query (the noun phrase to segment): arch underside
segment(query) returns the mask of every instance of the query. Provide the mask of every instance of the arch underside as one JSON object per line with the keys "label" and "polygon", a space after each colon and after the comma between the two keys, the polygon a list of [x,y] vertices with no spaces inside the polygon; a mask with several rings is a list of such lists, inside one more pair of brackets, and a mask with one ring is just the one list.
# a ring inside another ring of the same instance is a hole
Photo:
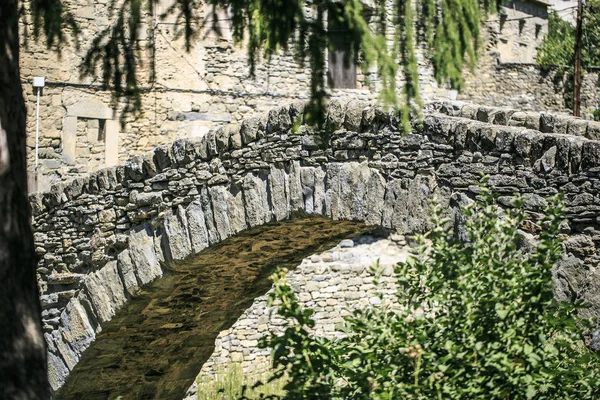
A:
{"label": "arch underside", "polygon": [[345,221],[333,221],[322,217],[299,216],[280,223],[273,222],[245,231],[182,261],[172,263],[163,277],[147,285],[107,323],[70,374],[65,384],[56,394],[56,399],[114,399],[121,395],[125,399],[182,399],[203,365],[212,353],[217,335],[232,325],[257,297],[265,294],[270,287],[269,275],[276,267],[294,268],[305,257],[331,247],[343,239],[356,236],[373,229],[363,224]]}

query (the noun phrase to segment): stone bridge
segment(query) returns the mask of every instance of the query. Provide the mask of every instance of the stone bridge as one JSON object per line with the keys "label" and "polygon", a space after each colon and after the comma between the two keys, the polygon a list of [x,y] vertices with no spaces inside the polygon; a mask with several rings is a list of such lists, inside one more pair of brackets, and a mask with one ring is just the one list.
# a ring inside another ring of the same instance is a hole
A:
{"label": "stone bridge", "polygon": [[[564,193],[568,220],[561,232],[566,235],[567,258],[555,273],[557,296],[562,299],[585,299],[593,305],[588,313],[600,316],[600,282],[597,271],[600,236],[600,142],[600,124],[567,117],[445,102],[428,104],[423,123],[410,134],[402,136],[394,115],[372,105],[354,102],[331,102],[327,114],[328,140],[303,124],[303,105],[276,108],[265,116],[246,120],[241,124],[212,131],[199,140],[183,139],[128,160],[125,164],[108,168],[30,196],[37,251],[40,257],[38,271],[51,385],[57,391],[101,331],[118,331],[120,327],[109,325],[118,310],[143,295],[145,286],[196,253],[203,254],[227,240],[272,222],[283,221],[300,214],[320,215],[332,221],[352,221],[409,234],[426,231],[428,201],[434,198],[448,206],[450,216],[467,200],[476,196],[482,173],[490,176],[489,186],[500,195],[499,203],[508,206],[512,195],[522,193],[533,222],[538,218],[546,196]],[[177,372],[163,387],[161,399],[182,397],[202,365],[196,362],[194,371]],[[153,382],[167,372],[152,370],[143,375],[151,389],[139,398],[153,398],[158,391]],[[315,236],[328,229],[315,222],[312,231]],[[295,240],[293,229],[287,229],[291,243]],[[166,308],[165,314],[182,312]]]}

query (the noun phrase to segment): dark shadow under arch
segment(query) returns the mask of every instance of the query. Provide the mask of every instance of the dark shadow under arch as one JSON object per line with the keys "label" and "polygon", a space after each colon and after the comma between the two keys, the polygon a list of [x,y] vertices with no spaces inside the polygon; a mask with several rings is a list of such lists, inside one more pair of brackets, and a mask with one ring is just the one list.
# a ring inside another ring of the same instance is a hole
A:
{"label": "dark shadow under arch", "polygon": [[303,215],[283,222],[266,224],[240,233],[223,241],[182,262],[171,265],[168,273],[156,281],[142,288],[141,292],[118,312],[83,354],[81,359],[71,372],[65,384],[55,395],[56,400],[84,399],[89,400],[114,399],[121,395],[124,400],[141,399],[180,400],[193,382],[201,367],[213,352],[215,340],[219,332],[230,327],[252,303],[255,298],[265,294],[271,286],[268,277],[273,269],[279,266],[290,268],[297,266],[304,257],[331,248],[342,239],[360,235],[374,229],[359,222],[335,221],[322,217]]}

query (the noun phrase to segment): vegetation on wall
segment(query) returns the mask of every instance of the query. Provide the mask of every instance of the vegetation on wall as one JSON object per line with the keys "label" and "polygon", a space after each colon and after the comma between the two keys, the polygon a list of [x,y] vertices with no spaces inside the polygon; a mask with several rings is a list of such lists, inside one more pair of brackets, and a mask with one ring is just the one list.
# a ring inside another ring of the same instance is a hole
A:
{"label": "vegetation on wall", "polygon": [[421,245],[416,256],[396,268],[399,306],[375,307],[356,312],[344,321],[343,330],[347,335],[338,341],[312,337],[309,329],[314,326],[313,310],[301,308],[282,271],[274,276],[275,287],[270,301],[290,324],[283,335],[264,338],[262,345],[272,348],[276,379],[286,374],[289,378],[284,395],[270,398],[295,399],[567,399],[597,399],[600,395],[600,358],[584,346],[582,335],[588,324],[576,317],[577,304],[558,303],[553,297],[551,271],[562,255],[561,242],[556,233],[563,218],[561,206],[555,198],[545,210],[545,217],[538,222],[543,229],[536,242],[523,247],[524,237],[519,229],[526,221],[521,200],[517,199],[510,210],[500,212],[491,195],[484,191],[481,202],[474,202],[464,209],[464,235],[466,243],[457,240],[442,210],[434,206],[432,232],[419,238]]}

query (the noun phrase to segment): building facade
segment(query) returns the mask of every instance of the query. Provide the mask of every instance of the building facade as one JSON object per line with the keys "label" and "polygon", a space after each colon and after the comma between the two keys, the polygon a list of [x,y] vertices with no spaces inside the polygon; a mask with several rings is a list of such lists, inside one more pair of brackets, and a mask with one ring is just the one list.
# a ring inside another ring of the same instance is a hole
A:
{"label": "building facade", "polygon": [[[112,97],[111,92],[103,87],[100,74],[82,76],[81,67],[87,52],[97,34],[113,23],[105,0],[64,0],[65,8],[72,11],[81,31],[75,38],[67,29],[68,42],[59,48],[47,49],[43,41],[37,42],[24,33],[32,31],[31,17],[26,13],[21,25],[24,40],[21,54],[22,79],[28,110],[28,152],[30,191],[45,191],[57,182],[118,163],[180,137],[200,137],[216,126],[237,123],[246,118],[278,105],[309,99],[310,71],[299,66],[291,55],[281,52],[257,64],[256,75],[251,76],[246,50],[233,44],[229,13],[225,10],[214,10],[207,6],[200,12],[199,39],[187,50],[181,34],[182,23],[173,15],[162,17],[170,5],[170,0],[161,0],[152,15],[146,14],[144,27],[138,33],[139,53],[137,74],[142,90],[142,105],[140,114],[123,113],[127,104]],[[502,105],[524,107],[507,95],[495,96],[494,91],[504,90],[497,78],[496,62],[532,64],[535,60],[536,50],[547,31],[547,4],[539,0],[516,0],[504,6],[501,13],[489,17],[490,39],[481,60],[479,71],[467,78],[467,87],[458,97],[467,100],[498,97],[508,102]],[[327,79],[332,97],[349,97],[367,101],[377,97],[380,85],[375,71],[364,74],[360,67],[347,62],[341,49],[329,53]],[[436,84],[431,66],[427,62],[422,52],[418,53],[421,91],[425,99],[448,98],[449,90]],[[373,25],[377,22],[373,2],[365,0],[365,15]],[[38,89],[31,84],[34,77],[45,77],[45,86],[39,90],[39,107],[37,111]],[[530,82],[528,71],[524,76],[524,82]],[[532,97],[526,92],[519,100]],[[36,136],[36,122],[40,128]],[[563,111],[558,105],[554,110]]]}

